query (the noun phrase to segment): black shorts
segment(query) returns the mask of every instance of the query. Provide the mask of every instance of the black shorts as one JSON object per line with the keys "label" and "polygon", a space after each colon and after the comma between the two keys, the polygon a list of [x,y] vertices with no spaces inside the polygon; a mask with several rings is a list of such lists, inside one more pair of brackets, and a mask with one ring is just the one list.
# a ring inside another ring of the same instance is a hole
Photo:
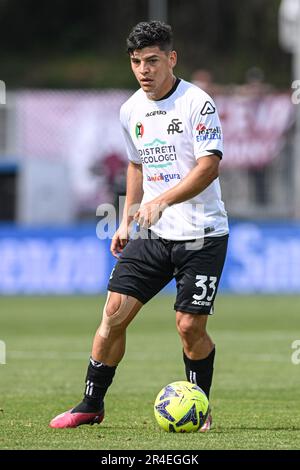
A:
{"label": "black shorts", "polygon": [[158,237],[145,239],[141,238],[129,240],[112,272],[107,290],[132,296],[145,304],[160,291],[175,277],[177,290],[177,295],[174,307],[176,311],[206,315],[213,313],[213,304],[217,291],[226,255],[228,239],[228,235],[217,237],[207,237],[200,241],[200,246],[189,245],[191,249],[187,249],[186,241],[176,241],[166,240]]}

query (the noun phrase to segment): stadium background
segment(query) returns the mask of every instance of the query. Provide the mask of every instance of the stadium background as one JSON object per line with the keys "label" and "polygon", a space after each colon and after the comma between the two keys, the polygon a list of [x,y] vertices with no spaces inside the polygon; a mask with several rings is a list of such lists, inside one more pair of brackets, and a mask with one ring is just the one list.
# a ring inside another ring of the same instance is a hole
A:
{"label": "stadium background", "polygon": [[[293,348],[299,338],[298,313],[300,286],[300,175],[299,152],[300,113],[292,83],[300,77],[299,27],[300,4],[299,0],[241,1],[131,1],[47,2],[4,0],[0,2],[0,84],[0,351],[1,397],[0,432],[9,424],[12,433],[0,437],[0,448],[145,448],[160,448],[150,408],[155,391],[182,374],[179,344],[174,330],[172,309],[174,285],[168,286],[161,301],[155,299],[130,329],[128,351],[119,381],[112,387],[111,422],[104,430],[105,442],[83,429],[74,441],[59,442],[45,431],[47,420],[71,401],[78,400],[93,332],[98,323],[107,280],[115,261],[109,253],[108,232],[97,208],[100,204],[114,204],[118,215],[117,199],[124,194],[126,161],[118,119],[120,105],[136,87],[125,52],[125,38],[130,28],[139,21],[154,18],[166,19],[173,27],[180,62],[175,73],[207,90],[215,98],[224,128],[225,152],[221,168],[221,185],[231,225],[230,245],[217,304],[217,315],[212,321],[212,332],[222,353],[217,366],[215,401],[219,416],[215,434],[204,443],[206,448],[296,448],[300,429],[294,410],[296,391],[299,386],[298,356],[292,361]],[[126,413],[118,413],[120,399],[125,410],[130,396],[133,422],[128,443],[122,441],[123,423],[114,435],[113,418],[128,422]],[[155,374],[146,378],[134,361],[137,357],[154,363]],[[165,437],[168,446],[192,448],[200,443],[194,438],[178,442]],[[148,407],[145,411],[132,384],[138,367],[138,383]],[[232,424],[227,406],[237,407],[239,420]],[[286,434],[282,422],[283,416],[289,416],[291,431]],[[135,441],[134,426],[139,426],[141,441]],[[157,366],[165,358],[164,373]],[[279,398],[283,393],[289,400],[289,408],[284,400]],[[174,351],[175,364],[166,351]],[[54,401],[59,389],[60,399]]]}

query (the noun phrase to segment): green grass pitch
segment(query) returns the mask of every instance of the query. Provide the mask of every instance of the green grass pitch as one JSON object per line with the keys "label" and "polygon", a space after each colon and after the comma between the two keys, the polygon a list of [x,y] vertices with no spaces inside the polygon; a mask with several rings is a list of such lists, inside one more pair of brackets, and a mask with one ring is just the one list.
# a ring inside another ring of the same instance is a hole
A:
{"label": "green grass pitch", "polygon": [[183,450],[220,449],[300,449],[300,421],[299,408],[300,366],[292,363],[292,341],[300,339],[299,320],[299,297],[243,296],[219,296],[216,305],[216,315],[209,320],[209,331],[216,344],[216,356],[214,382],[211,398],[214,422],[212,432],[205,434],[169,434],[159,429],[154,419],[153,404],[158,391],[167,383],[185,379],[180,341],[176,331],[172,297],[161,295],[147,304],[129,328],[127,338],[127,352],[119,368],[106,399],[106,418],[100,426],[82,426],[76,429],[54,430],[47,427],[51,418],[81,401],[87,364],[93,335],[101,315],[105,297],[1,297],[0,302],[0,339],[6,343],[6,364],[0,364],[0,449],[147,449]]}

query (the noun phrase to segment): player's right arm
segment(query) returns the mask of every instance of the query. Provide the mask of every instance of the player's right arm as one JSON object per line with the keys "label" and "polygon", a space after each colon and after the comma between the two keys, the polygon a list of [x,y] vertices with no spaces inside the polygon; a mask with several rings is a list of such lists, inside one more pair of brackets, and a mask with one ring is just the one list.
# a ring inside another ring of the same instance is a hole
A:
{"label": "player's right arm", "polygon": [[125,202],[122,221],[119,228],[113,236],[110,250],[114,257],[118,257],[128,242],[131,223],[133,222],[133,217],[139,206],[142,200],[143,194],[143,179],[142,164],[138,164],[130,161],[128,165],[127,174],[127,185]]}

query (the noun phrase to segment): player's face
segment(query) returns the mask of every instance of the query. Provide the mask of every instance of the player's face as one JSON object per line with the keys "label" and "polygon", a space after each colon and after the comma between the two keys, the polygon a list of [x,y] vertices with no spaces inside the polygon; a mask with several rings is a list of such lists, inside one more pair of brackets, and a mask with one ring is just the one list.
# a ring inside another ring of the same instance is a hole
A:
{"label": "player's face", "polygon": [[175,51],[163,51],[157,46],[153,46],[134,51],[130,56],[132,70],[141,87],[147,94],[150,99],[157,100],[161,98],[170,91],[174,83],[173,68],[175,67],[177,59],[177,55]]}

